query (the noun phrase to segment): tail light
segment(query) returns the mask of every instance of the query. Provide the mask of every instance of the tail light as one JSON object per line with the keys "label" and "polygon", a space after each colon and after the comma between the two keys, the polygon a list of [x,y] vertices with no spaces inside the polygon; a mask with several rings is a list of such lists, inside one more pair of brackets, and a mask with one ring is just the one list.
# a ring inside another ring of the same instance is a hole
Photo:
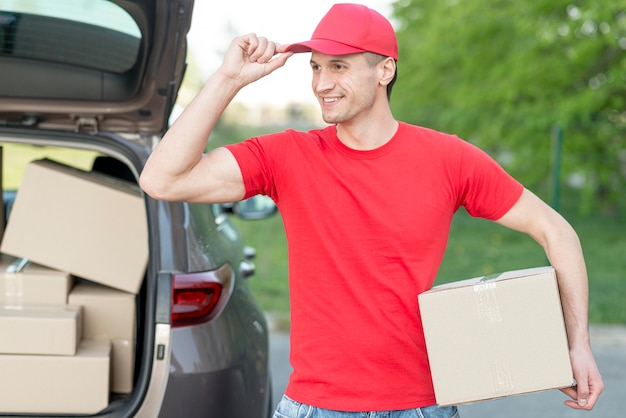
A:
{"label": "tail light", "polygon": [[224,287],[228,284],[232,270],[228,266],[214,271],[173,275],[172,307],[171,316],[171,322],[173,327],[189,326],[207,322],[211,319],[216,316],[224,302],[225,294]]}

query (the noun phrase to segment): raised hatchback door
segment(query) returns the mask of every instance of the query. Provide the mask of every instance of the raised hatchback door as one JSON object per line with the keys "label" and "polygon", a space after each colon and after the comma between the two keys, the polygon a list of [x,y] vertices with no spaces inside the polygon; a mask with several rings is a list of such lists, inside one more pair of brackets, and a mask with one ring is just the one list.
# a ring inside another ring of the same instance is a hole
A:
{"label": "raised hatchback door", "polygon": [[0,3],[0,114],[0,124],[67,130],[157,133],[164,130],[184,74],[186,50],[185,39],[190,26],[193,4],[193,0],[131,0],[120,2],[105,0],[46,0],[12,1],[8,0]]}

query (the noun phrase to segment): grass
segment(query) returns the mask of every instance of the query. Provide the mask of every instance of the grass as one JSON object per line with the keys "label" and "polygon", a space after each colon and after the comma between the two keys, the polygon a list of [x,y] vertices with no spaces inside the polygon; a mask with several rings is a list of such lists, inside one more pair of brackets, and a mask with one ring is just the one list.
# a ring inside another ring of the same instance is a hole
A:
{"label": "grass", "polygon": [[590,321],[596,323],[617,323],[626,324],[626,237],[624,225],[624,219],[616,220],[599,217],[576,219],[572,221],[580,236],[586,258],[589,276],[590,294]]}
{"label": "grass", "polygon": [[[547,260],[540,246],[527,236],[485,220],[472,218],[461,209],[454,219],[446,253],[436,280],[436,284],[510,270],[547,265]],[[589,217],[567,216],[578,232],[585,252],[589,276],[590,296],[589,318],[592,323],[626,323],[626,294],[623,275],[626,271],[626,236],[620,220],[599,216]],[[250,284],[263,309],[286,316],[289,309],[286,241],[281,219],[278,215],[272,219],[254,222],[235,220],[248,244],[257,248],[257,274],[250,280]]]}

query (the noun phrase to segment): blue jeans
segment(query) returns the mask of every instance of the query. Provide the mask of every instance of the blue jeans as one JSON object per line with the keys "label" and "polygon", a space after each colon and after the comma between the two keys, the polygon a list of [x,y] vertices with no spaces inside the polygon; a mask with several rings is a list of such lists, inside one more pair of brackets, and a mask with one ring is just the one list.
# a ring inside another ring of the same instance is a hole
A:
{"label": "blue jeans", "polygon": [[299,403],[283,395],[272,418],[460,418],[456,406],[440,407],[436,405],[414,409],[391,411],[363,412],[346,412],[323,409]]}

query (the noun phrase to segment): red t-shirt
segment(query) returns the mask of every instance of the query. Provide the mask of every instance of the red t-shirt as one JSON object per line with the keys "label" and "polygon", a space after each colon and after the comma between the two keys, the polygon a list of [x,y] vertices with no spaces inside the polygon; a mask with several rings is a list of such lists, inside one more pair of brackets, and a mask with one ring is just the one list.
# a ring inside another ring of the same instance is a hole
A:
{"label": "red t-shirt", "polygon": [[444,254],[453,215],[461,205],[474,216],[497,220],[507,212],[520,197],[523,187],[485,153],[460,138],[400,122],[396,135],[384,145],[374,150],[360,151],[349,148],[338,140],[335,126],[308,132],[288,131],[252,139],[229,146],[241,169],[248,197],[257,194],[269,195],[277,203],[284,222],[288,244],[291,309],[291,363],[294,368],[285,394],[296,401],[328,409],[350,411],[397,410],[433,405],[435,400],[416,295],[431,287]]}

